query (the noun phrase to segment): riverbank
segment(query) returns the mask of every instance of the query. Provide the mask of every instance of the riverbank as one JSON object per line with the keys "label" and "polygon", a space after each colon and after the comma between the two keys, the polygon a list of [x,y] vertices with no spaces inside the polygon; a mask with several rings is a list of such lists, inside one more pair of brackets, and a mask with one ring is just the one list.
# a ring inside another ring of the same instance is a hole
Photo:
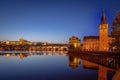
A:
{"label": "riverbank", "polygon": [[81,54],[103,54],[116,55],[120,55],[120,52],[116,52],[106,51],[86,51],[74,50],[69,50],[68,53]]}

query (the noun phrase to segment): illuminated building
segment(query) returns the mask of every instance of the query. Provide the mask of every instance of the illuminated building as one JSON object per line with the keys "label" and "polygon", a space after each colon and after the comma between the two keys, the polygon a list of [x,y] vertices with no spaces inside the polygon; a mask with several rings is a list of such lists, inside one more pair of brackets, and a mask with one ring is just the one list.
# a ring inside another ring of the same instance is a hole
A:
{"label": "illuminated building", "polygon": [[85,36],[83,40],[83,44],[82,49],[85,51],[98,51],[99,49],[99,36]]}
{"label": "illuminated building", "polygon": [[74,36],[73,35],[70,39],[69,37],[69,43],[70,47],[76,48],[80,47],[81,43],[80,45],[80,41],[78,37]]}
{"label": "illuminated building", "polygon": [[8,39],[5,43],[7,44],[5,45],[19,45],[19,42],[17,41],[8,41]]}
{"label": "illuminated building", "polygon": [[10,45],[10,42],[8,40],[4,43],[6,43],[6,45]]}
{"label": "illuminated building", "polygon": [[106,21],[106,16],[104,12],[103,13],[101,19],[101,23],[99,27],[99,51],[108,51],[109,47],[108,40],[108,25]]}
{"label": "illuminated building", "polygon": [[101,19],[101,23],[99,27],[99,36],[85,36],[83,39],[83,45],[82,50],[87,51],[109,51],[110,49],[110,48],[109,44],[112,43],[113,39],[108,33],[108,25],[106,21],[106,16],[104,12],[103,11]]}
{"label": "illuminated building", "polygon": [[7,45],[27,45],[25,44],[30,45],[45,45],[49,43],[45,42],[31,42],[26,40],[22,38],[20,38],[19,41],[8,41],[8,40],[4,43]]}
{"label": "illuminated building", "polygon": [[22,39],[24,38],[20,38],[19,41],[10,41],[8,40],[4,43],[7,45],[24,45],[25,44],[32,45],[36,42],[32,42]]}
{"label": "illuminated building", "polygon": [[28,41],[23,39],[24,38],[20,38],[19,40],[19,44],[27,44]]}

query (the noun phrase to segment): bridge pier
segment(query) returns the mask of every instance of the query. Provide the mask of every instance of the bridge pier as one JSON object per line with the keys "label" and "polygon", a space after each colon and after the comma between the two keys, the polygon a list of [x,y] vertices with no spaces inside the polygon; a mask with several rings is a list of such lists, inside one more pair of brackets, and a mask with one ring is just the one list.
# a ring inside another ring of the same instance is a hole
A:
{"label": "bridge pier", "polygon": [[55,45],[49,46],[51,45],[47,45],[43,46],[30,46],[29,50],[32,51],[68,51],[68,46],[60,46],[62,45],[58,46],[60,45],[55,46],[57,45],[53,46]]}

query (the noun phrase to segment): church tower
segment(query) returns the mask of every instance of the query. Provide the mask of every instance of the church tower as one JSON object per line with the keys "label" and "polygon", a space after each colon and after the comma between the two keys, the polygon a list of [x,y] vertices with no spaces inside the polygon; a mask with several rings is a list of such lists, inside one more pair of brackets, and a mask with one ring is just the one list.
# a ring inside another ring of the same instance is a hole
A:
{"label": "church tower", "polygon": [[108,42],[108,25],[106,21],[106,16],[104,12],[102,12],[101,20],[101,24],[99,26],[99,51],[108,51],[108,45],[109,47]]}

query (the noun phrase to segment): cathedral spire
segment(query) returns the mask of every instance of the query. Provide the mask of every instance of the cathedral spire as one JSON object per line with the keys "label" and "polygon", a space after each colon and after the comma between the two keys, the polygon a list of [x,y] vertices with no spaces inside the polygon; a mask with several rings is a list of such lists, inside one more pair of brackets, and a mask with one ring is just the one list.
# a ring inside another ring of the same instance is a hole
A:
{"label": "cathedral spire", "polygon": [[101,20],[101,24],[106,24],[107,23],[106,20],[106,16],[104,10],[102,12]]}

